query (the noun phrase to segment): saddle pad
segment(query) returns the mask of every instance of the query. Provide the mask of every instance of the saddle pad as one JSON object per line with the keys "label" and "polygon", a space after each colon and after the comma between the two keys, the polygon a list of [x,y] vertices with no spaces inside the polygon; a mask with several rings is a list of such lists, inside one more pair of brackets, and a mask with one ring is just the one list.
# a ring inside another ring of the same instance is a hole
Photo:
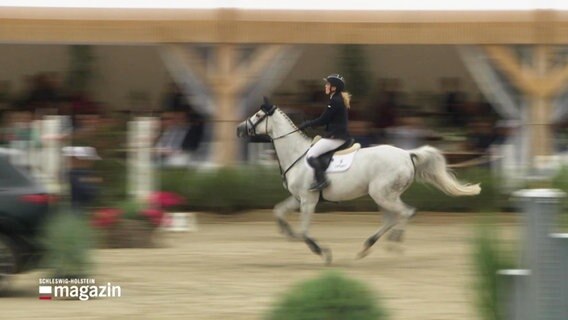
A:
{"label": "saddle pad", "polygon": [[[328,173],[342,172],[346,171],[351,167],[354,157],[357,152],[356,150],[356,152],[352,152],[348,154],[338,155],[334,155],[326,171]],[[305,165],[311,168],[311,166],[307,163],[307,159],[304,161]]]}
{"label": "saddle pad", "polygon": [[340,155],[334,155],[326,171],[326,172],[330,173],[337,172],[342,172],[347,170],[351,167],[354,157],[357,152],[352,152],[352,153]]}

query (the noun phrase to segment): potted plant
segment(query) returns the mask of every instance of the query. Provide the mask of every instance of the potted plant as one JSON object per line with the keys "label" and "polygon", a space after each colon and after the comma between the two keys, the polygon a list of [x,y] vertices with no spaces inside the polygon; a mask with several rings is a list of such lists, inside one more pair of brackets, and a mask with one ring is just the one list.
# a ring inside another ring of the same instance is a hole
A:
{"label": "potted plant", "polygon": [[105,208],[97,210],[92,214],[91,225],[101,231],[102,245],[108,248],[126,248],[130,247],[145,248],[155,246],[154,239],[156,230],[164,223],[165,215],[165,210],[169,210],[184,203],[184,199],[175,193],[163,192],[155,192],[148,197],[145,201],[129,200],[121,202],[117,206],[110,208]]}

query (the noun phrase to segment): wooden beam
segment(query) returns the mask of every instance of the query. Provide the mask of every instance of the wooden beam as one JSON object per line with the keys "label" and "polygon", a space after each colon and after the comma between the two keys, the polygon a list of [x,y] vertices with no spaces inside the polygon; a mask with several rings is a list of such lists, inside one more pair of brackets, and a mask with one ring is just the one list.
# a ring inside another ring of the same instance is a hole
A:
{"label": "wooden beam", "polygon": [[530,70],[524,69],[513,52],[509,48],[502,46],[485,46],[485,49],[489,56],[497,65],[500,69],[504,71],[511,81],[513,81],[522,91],[536,94],[540,89],[534,80],[535,76]]}
{"label": "wooden beam", "polygon": [[501,46],[488,46],[485,48],[488,54],[505,73],[511,81],[513,81],[523,94],[530,104],[529,117],[529,123],[531,138],[531,144],[530,151],[533,162],[536,156],[544,156],[552,154],[553,137],[551,131],[550,120],[552,97],[568,80],[568,66],[563,67],[562,69],[551,71],[551,56],[553,53],[548,45],[539,45],[534,48],[533,62],[531,66],[522,66],[512,51],[508,48]]}
{"label": "wooden beam", "polygon": [[258,77],[260,72],[264,68],[283,50],[283,46],[279,45],[263,45],[257,48],[253,54],[246,62],[242,62],[236,69],[235,74],[239,75],[237,85],[237,90],[241,90],[247,86]]}
{"label": "wooden beam", "polygon": [[545,85],[541,86],[542,91],[534,93],[531,98],[532,102],[530,108],[530,120],[529,122],[531,138],[531,154],[533,162],[536,156],[550,155],[552,151],[552,139],[550,126],[551,92],[549,88],[550,78],[549,79],[550,59],[551,52],[549,46],[539,45],[534,48],[533,63],[533,68],[537,78],[541,80],[540,82]]}
{"label": "wooden beam", "polygon": [[448,11],[418,12],[414,11],[320,11],[315,16],[313,11],[295,10],[246,10],[224,9],[195,10],[187,9],[172,10],[160,9],[113,9],[3,8],[0,12],[0,43],[77,43],[100,44],[119,43],[123,44],[176,43],[186,42],[197,43],[211,43],[298,44],[303,43],[340,44],[538,44],[543,42],[541,36],[545,36],[548,44],[568,44],[568,14],[564,12],[522,11],[511,12],[477,11],[472,12]]}
{"label": "wooden beam", "polygon": [[231,44],[222,44],[217,47],[216,64],[217,68],[214,72],[210,73],[209,79],[216,103],[216,107],[214,135],[214,144],[213,153],[214,161],[217,165],[226,166],[232,165],[237,158],[237,152],[239,143],[235,133],[235,129],[238,122],[239,109],[238,100],[238,92],[234,72],[236,64],[236,46]]}
{"label": "wooden beam", "polygon": [[568,79],[568,65],[562,67],[555,70],[551,71],[547,78],[547,89],[549,92],[549,97],[560,93],[561,89],[567,85]]}
{"label": "wooden beam", "polygon": [[207,83],[207,74],[205,66],[205,60],[200,57],[194,52],[192,48],[186,45],[176,44],[169,44],[165,46],[168,54],[174,56],[179,63],[183,63],[194,72],[197,77],[204,83]]}

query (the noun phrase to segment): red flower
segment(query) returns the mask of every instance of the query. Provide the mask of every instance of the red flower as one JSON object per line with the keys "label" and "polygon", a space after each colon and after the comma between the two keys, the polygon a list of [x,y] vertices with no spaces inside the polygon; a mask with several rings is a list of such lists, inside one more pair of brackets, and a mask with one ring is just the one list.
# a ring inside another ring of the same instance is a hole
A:
{"label": "red flower", "polygon": [[180,205],[185,203],[185,199],[177,194],[170,192],[153,192],[149,198],[149,202],[152,207],[164,208],[168,208]]}
{"label": "red flower", "polygon": [[122,213],[122,211],[118,209],[112,208],[107,208],[105,209],[101,209],[94,212],[91,222],[94,227],[102,228],[107,227],[116,223],[119,217]]}
{"label": "red flower", "polygon": [[150,208],[142,211],[141,214],[146,217],[151,221],[153,225],[158,226],[160,226],[164,217],[164,213],[162,210]]}

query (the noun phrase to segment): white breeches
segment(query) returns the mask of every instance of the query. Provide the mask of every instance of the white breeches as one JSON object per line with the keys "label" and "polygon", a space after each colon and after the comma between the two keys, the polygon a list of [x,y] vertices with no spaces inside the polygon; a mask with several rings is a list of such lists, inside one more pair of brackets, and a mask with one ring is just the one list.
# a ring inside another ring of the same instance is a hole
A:
{"label": "white breeches", "polygon": [[342,145],[342,144],[346,142],[344,140],[336,139],[332,139],[322,138],[313,145],[307,153],[307,158],[313,157],[317,157],[325,153],[335,149]]}

